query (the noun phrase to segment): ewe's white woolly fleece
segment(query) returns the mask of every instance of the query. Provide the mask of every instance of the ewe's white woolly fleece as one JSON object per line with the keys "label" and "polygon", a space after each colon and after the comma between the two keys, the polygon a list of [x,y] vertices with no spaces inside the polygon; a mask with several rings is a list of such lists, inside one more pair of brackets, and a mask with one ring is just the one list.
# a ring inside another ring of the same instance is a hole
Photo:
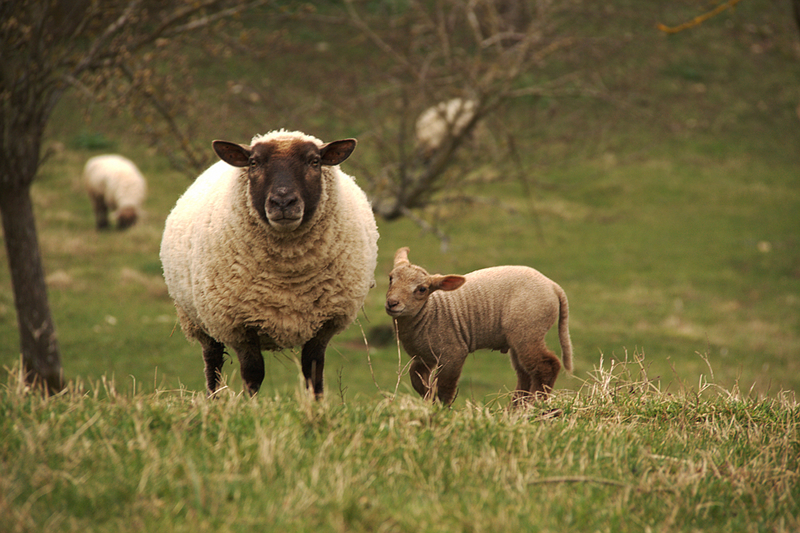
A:
{"label": "ewe's white woolly fleece", "polygon": [[[246,169],[236,168],[220,161],[203,173],[178,201],[167,220],[160,253],[169,292],[175,302],[182,328],[187,337],[195,337],[199,329],[223,344],[243,342],[245,327],[258,327],[264,349],[286,348],[301,345],[312,338],[323,323],[334,318],[337,334],[354,320],[374,280],[377,257],[378,230],[366,194],[338,166],[322,168],[322,196],[317,211],[307,225],[287,234],[273,231],[257,214],[249,200]],[[323,145],[320,140],[302,133],[280,130],[253,138],[251,145],[268,141],[289,142],[297,138]]]}
{"label": "ewe's white woolly fleece", "polygon": [[126,207],[133,207],[138,210],[143,203],[146,196],[147,188],[145,179],[134,163],[123,156],[112,154],[91,157],[84,166],[83,179],[87,191],[104,198],[105,203],[111,211]]}

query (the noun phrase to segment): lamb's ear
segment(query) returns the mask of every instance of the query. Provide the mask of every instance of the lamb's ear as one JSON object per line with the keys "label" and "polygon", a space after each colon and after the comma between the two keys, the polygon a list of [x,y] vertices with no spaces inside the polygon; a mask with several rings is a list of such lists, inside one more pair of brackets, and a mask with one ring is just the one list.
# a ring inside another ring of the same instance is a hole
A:
{"label": "lamb's ear", "polygon": [[355,148],[357,143],[356,139],[346,139],[331,142],[323,145],[320,150],[321,161],[323,165],[337,165],[343,162],[351,155]]}
{"label": "lamb's ear", "polygon": [[248,166],[251,153],[251,147],[231,142],[219,140],[213,140],[212,145],[214,151],[220,159],[235,167],[244,167]]}
{"label": "lamb's ear", "polygon": [[438,274],[431,276],[431,290],[439,290],[450,291],[458,289],[466,282],[466,277],[459,275],[451,275],[443,276]]}
{"label": "lamb's ear", "polygon": [[402,264],[410,264],[410,261],[408,259],[408,252],[410,251],[408,247],[402,247],[396,251],[394,258],[394,268]]}

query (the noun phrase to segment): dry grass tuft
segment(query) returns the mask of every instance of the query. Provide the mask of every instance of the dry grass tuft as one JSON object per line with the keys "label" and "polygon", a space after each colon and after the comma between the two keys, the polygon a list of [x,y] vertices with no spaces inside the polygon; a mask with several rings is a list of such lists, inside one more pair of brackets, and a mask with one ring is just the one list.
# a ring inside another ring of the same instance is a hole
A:
{"label": "dry grass tuft", "polygon": [[292,531],[454,531],[582,530],[601,531],[695,531],[796,530],[800,525],[800,464],[800,407],[790,393],[762,399],[714,385],[711,367],[696,388],[682,384],[679,391],[663,391],[658,381],[648,377],[643,355],[634,353],[630,361],[601,363],[576,391],[558,390],[550,400],[514,410],[468,401],[463,408],[447,409],[406,394],[387,394],[378,402],[314,401],[299,381],[294,394],[249,398],[224,386],[213,399],[184,389],[121,393],[112,379],[73,383],[60,396],[44,398],[28,391],[17,368],[10,369],[0,395],[0,468],[0,530],[14,532],[61,530],[231,531],[259,526]]}

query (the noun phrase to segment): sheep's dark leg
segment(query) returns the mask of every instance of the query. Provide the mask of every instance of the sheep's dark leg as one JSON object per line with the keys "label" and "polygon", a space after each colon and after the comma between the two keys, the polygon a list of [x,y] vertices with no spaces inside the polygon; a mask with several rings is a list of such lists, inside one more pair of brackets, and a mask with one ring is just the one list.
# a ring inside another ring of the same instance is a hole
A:
{"label": "sheep's dark leg", "polygon": [[303,374],[308,388],[313,389],[316,398],[320,398],[323,394],[324,360],[326,345],[316,339],[311,339],[302,348],[301,362]]}
{"label": "sheep's dark leg", "polygon": [[334,327],[330,321],[322,326],[315,336],[304,344],[302,348],[301,359],[301,364],[303,373],[307,387],[313,389],[316,399],[322,398],[323,392],[323,380],[325,356],[326,348],[334,333]]}
{"label": "sheep's dark leg", "polygon": [[203,351],[203,357],[205,364],[205,371],[208,393],[210,395],[216,391],[219,382],[221,371],[224,361],[224,345],[218,342],[209,336],[205,335],[199,338]]}
{"label": "sheep's dark leg", "polygon": [[256,330],[247,330],[245,341],[240,344],[232,345],[237,354],[240,364],[240,371],[246,392],[251,396],[258,392],[265,376],[265,370],[263,357],[261,353],[259,336]]}
{"label": "sheep's dark leg", "polygon": [[90,196],[96,221],[97,230],[107,229],[109,227],[108,214],[108,209],[105,203],[105,201],[102,195],[91,194]]}

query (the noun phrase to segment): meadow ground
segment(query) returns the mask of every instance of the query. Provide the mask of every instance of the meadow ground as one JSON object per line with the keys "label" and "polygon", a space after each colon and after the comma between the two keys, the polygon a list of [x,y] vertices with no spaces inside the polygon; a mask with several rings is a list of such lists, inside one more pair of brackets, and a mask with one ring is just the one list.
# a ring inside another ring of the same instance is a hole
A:
{"label": "meadow ground", "polygon": [[[438,239],[407,220],[379,223],[381,236],[376,288],[371,291],[359,322],[332,342],[326,369],[329,389],[375,397],[395,387],[400,360],[382,304],[393,254],[399,246],[411,246],[413,260],[433,272],[460,273],[497,264],[529,264],[562,285],[569,296],[577,378],[562,376],[556,386],[573,390],[601,358],[624,360],[636,352],[665,384],[697,381],[711,360],[719,384],[763,394],[800,390],[800,195],[799,38],[779,6],[744,3],[742,9],[667,39],[649,23],[683,15],[619,1],[600,11],[587,7],[583,21],[593,49],[541,66],[540,78],[572,71],[604,88],[604,97],[578,96],[515,99],[488,123],[481,146],[502,156],[505,143],[495,134],[497,120],[514,136],[525,179],[503,179],[518,170],[499,157],[492,165],[470,166],[467,158],[459,163],[472,179],[466,191],[494,202],[446,205],[431,213],[451,242],[443,253]],[[175,316],[161,276],[158,250],[165,217],[190,182],[130,128],[130,117],[109,114],[73,94],[62,102],[48,128],[47,157],[33,190],[40,240],[67,379],[115,378],[118,387],[203,389],[199,346],[187,343],[175,328]],[[201,138],[245,141],[254,133],[280,127],[303,129],[328,140],[351,135],[370,139],[368,125],[355,115],[344,125],[335,98],[367,86],[384,59],[343,28],[283,22],[303,29],[279,33],[286,53],[210,63],[203,54],[189,50],[200,108],[192,111],[206,120],[191,123]],[[78,175],[88,157],[113,150],[135,159],[149,180],[145,220],[126,233],[97,233]],[[514,375],[505,356],[488,352],[469,357],[458,400],[484,401],[513,387]],[[0,259],[0,366],[11,366],[19,359],[15,312],[4,250]],[[295,351],[267,355],[266,393],[293,391],[297,368]],[[374,146],[364,140],[344,169],[359,178],[358,167],[375,163]],[[325,75],[326,70],[348,74],[327,79],[329,104],[319,106],[319,93],[308,83]],[[233,83],[263,95],[255,101],[230,90]],[[238,362],[225,367],[235,387]],[[277,31],[266,17],[262,24],[265,36]],[[342,47],[332,55],[319,42]],[[596,54],[608,53],[598,67]],[[301,59],[309,68],[295,69]]]}
{"label": "meadow ground", "polygon": [[39,531],[268,531],[431,532],[580,531],[623,532],[658,531],[798,531],[800,511],[800,410],[792,396],[753,400],[705,381],[699,390],[666,393],[648,379],[639,363],[598,366],[578,391],[559,391],[547,402],[514,411],[469,401],[455,409],[442,409],[405,394],[388,394],[374,401],[313,400],[298,386],[292,394],[250,399],[225,389],[214,401],[187,390],[140,393],[120,392],[112,380],[77,384],[58,397],[47,399],[26,393],[16,374],[8,375],[0,391],[0,530],[15,533]]}
{"label": "meadow ground", "polygon": [[[142,139],[123,116],[111,116],[73,95],[64,101],[51,122],[45,145],[51,151],[33,188],[38,228],[66,378],[73,383],[65,396],[46,400],[24,394],[15,377],[19,359],[17,325],[5,252],[0,252],[0,367],[10,369],[0,404],[0,517],[0,530],[124,530],[240,530],[269,521],[288,530],[530,530],[671,531],[790,531],[798,529],[797,394],[800,388],[800,77],[797,29],[778,4],[750,0],[734,13],[669,39],[653,26],[665,13],[621,0],[589,11],[583,21],[607,55],[545,66],[539,76],[574,68],[606,90],[607,97],[517,98],[496,118],[514,133],[527,181],[503,178],[508,166],[464,167],[475,179],[469,191],[497,202],[446,206],[434,213],[451,242],[443,253],[440,241],[408,220],[382,222],[376,288],[371,291],[359,321],[331,343],[326,360],[326,400],[312,405],[298,389],[297,351],[265,354],[267,374],[260,399],[242,399],[237,361],[224,365],[230,387],[216,403],[204,400],[201,349],[182,338],[163,280],[157,252],[165,218],[190,181]],[[382,303],[392,256],[399,246],[410,246],[413,260],[433,272],[460,273],[497,264],[528,264],[558,282],[569,295],[576,370],[558,378],[554,400],[522,414],[504,411],[515,377],[506,356],[492,351],[469,356],[453,410],[426,406],[414,397]],[[292,53],[263,63],[194,64],[205,118],[195,135],[246,142],[252,134],[280,127],[302,129],[327,140],[369,133],[356,116],[346,125],[303,76],[346,71],[341,83],[367,87],[373,62],[354,37],[338,40],[333,27],[285,33]],[[97,233],[78,177],[86,158],[113,150],[135,159],[148,179],[150,192],[143,221],[126,233]],[[374,147],[363,141],[351,158],[369,166],[375,160]],[[236,83],[271,96],[255,102],[229,90]],[[348,53],[328,55],[315,42],[340,43]],[[490,126],[485,143],[502,153],[503,143]],[[347,97],[348,88],[330,87],[326,98]],[[360,178],[349,161],[342,168]]]}

